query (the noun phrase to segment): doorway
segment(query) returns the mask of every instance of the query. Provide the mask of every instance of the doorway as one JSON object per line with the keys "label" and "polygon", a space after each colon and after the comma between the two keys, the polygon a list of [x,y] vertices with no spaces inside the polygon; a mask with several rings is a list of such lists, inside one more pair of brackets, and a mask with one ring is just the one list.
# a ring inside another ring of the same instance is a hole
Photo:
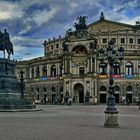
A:
{"label": "doorway", "polygon": [[73,89],[74,91],[75,102],[82,103],[84,103],[84,88],[82,84],[78,83],[76,84],[75,84]]}

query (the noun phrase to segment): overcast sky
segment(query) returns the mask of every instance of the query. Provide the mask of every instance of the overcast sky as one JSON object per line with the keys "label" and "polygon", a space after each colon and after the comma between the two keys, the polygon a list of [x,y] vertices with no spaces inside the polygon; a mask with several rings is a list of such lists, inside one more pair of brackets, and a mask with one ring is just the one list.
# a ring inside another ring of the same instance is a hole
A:
{"label": "overcast sky", "polygon": [[[60,34],[62,37],[65,35],[65,31],[69,28],[73,27],[74,23],[76,22],[76,18],[81,15],[88,16],[87,22],[88,24],[99,20],[100,15],[101,11],[103,11],[106,19],[130,24],[135,25],[135,21],[140,20],[140,4],[139,0],[0,0],[0,29],[2,32],[6,28],[10,35],[11,40],[14,46],[14,53],[15,51],[14,57],[15,59],[22,60],[31,59],[35,57],[43,56],[43,47],[42,43],[49,38],[55,37],[56,39]],[[0,52],[0,55],[2,55],[2,52]]]}

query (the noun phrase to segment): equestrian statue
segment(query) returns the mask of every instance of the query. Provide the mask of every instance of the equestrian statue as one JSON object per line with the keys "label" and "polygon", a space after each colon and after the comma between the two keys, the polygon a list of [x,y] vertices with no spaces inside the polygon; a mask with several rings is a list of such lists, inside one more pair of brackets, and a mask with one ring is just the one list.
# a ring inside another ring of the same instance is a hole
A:
{"label": "equestrian statue", "polygon": [[3,51],[4,53],[4,59],[5,57],[5,49],[7,51],[8,55],[8,59],[10,59],[10,55],[12,54],[13,56],[14,52],[13,49],[13,45],[10,40],[9,33],[5,30],[7,29],[4,29],[4,33],[3,34],[0,30],[0,51]]}

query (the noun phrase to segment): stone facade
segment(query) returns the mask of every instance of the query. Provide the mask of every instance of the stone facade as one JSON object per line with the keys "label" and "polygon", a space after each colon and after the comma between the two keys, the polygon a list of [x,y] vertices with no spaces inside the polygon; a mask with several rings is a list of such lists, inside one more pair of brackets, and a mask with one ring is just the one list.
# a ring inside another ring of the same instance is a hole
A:
{"label": "stone facade", "polygon": [[[116,102],[120,103],[129,98],[130,103],[137,103],[140,92],[140,31],[139,24],[134,25],[130,25],[113,21],[106,20],[102,14],[100,19],[93,23],[88,25],[83,21],[86,17],[79,16],[79,23],[75,25],[76,30],[72,31],[72,29],[67,30],[64,38],[59,37],[58,39],[53,38],[53,40],[44,41],[44,56],[27,61],[21,61],[17,63],[16,69],[17,77],[20,70],[23,70],[25,74],[26,88],[28,94],[37,102],[44,102],[48,101],[53,103],[56,99],[61,102],[67,96],[71,96],[74,102],[81,103],[86,102],[86,97],[89,96],[90,97],[88,101],[94,103],[106,103],[107,98],[108,94],[108,85],[109,67],[106,60],[102,63],[98,60],[98,55],[97,53],[100,48],[106,49],[108,43],[112,38],[115,42],[115,45],[117,48],[122,47],[125,49],[125,58],[121,65],[117,61],[114,65],[114,70],[115,92]],[[98,42],[95,45],[95,39]],[[94,49],[91,47],[95,47]]]}

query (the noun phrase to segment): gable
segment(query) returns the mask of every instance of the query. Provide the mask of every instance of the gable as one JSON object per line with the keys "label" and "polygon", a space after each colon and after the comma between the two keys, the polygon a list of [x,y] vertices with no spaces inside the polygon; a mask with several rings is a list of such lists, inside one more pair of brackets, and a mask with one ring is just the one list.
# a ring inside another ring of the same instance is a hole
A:
{"label": "gable", "polygon": [[131,30],[135,27],[133,25],[123,24],[125,23],[120,23],[112,21],[106,20],[100,20],[96,22],[91,24],[88,26],[88,30],[91,32],[97,31],[101,31],[112,30],[112,31],[119,30]]}

